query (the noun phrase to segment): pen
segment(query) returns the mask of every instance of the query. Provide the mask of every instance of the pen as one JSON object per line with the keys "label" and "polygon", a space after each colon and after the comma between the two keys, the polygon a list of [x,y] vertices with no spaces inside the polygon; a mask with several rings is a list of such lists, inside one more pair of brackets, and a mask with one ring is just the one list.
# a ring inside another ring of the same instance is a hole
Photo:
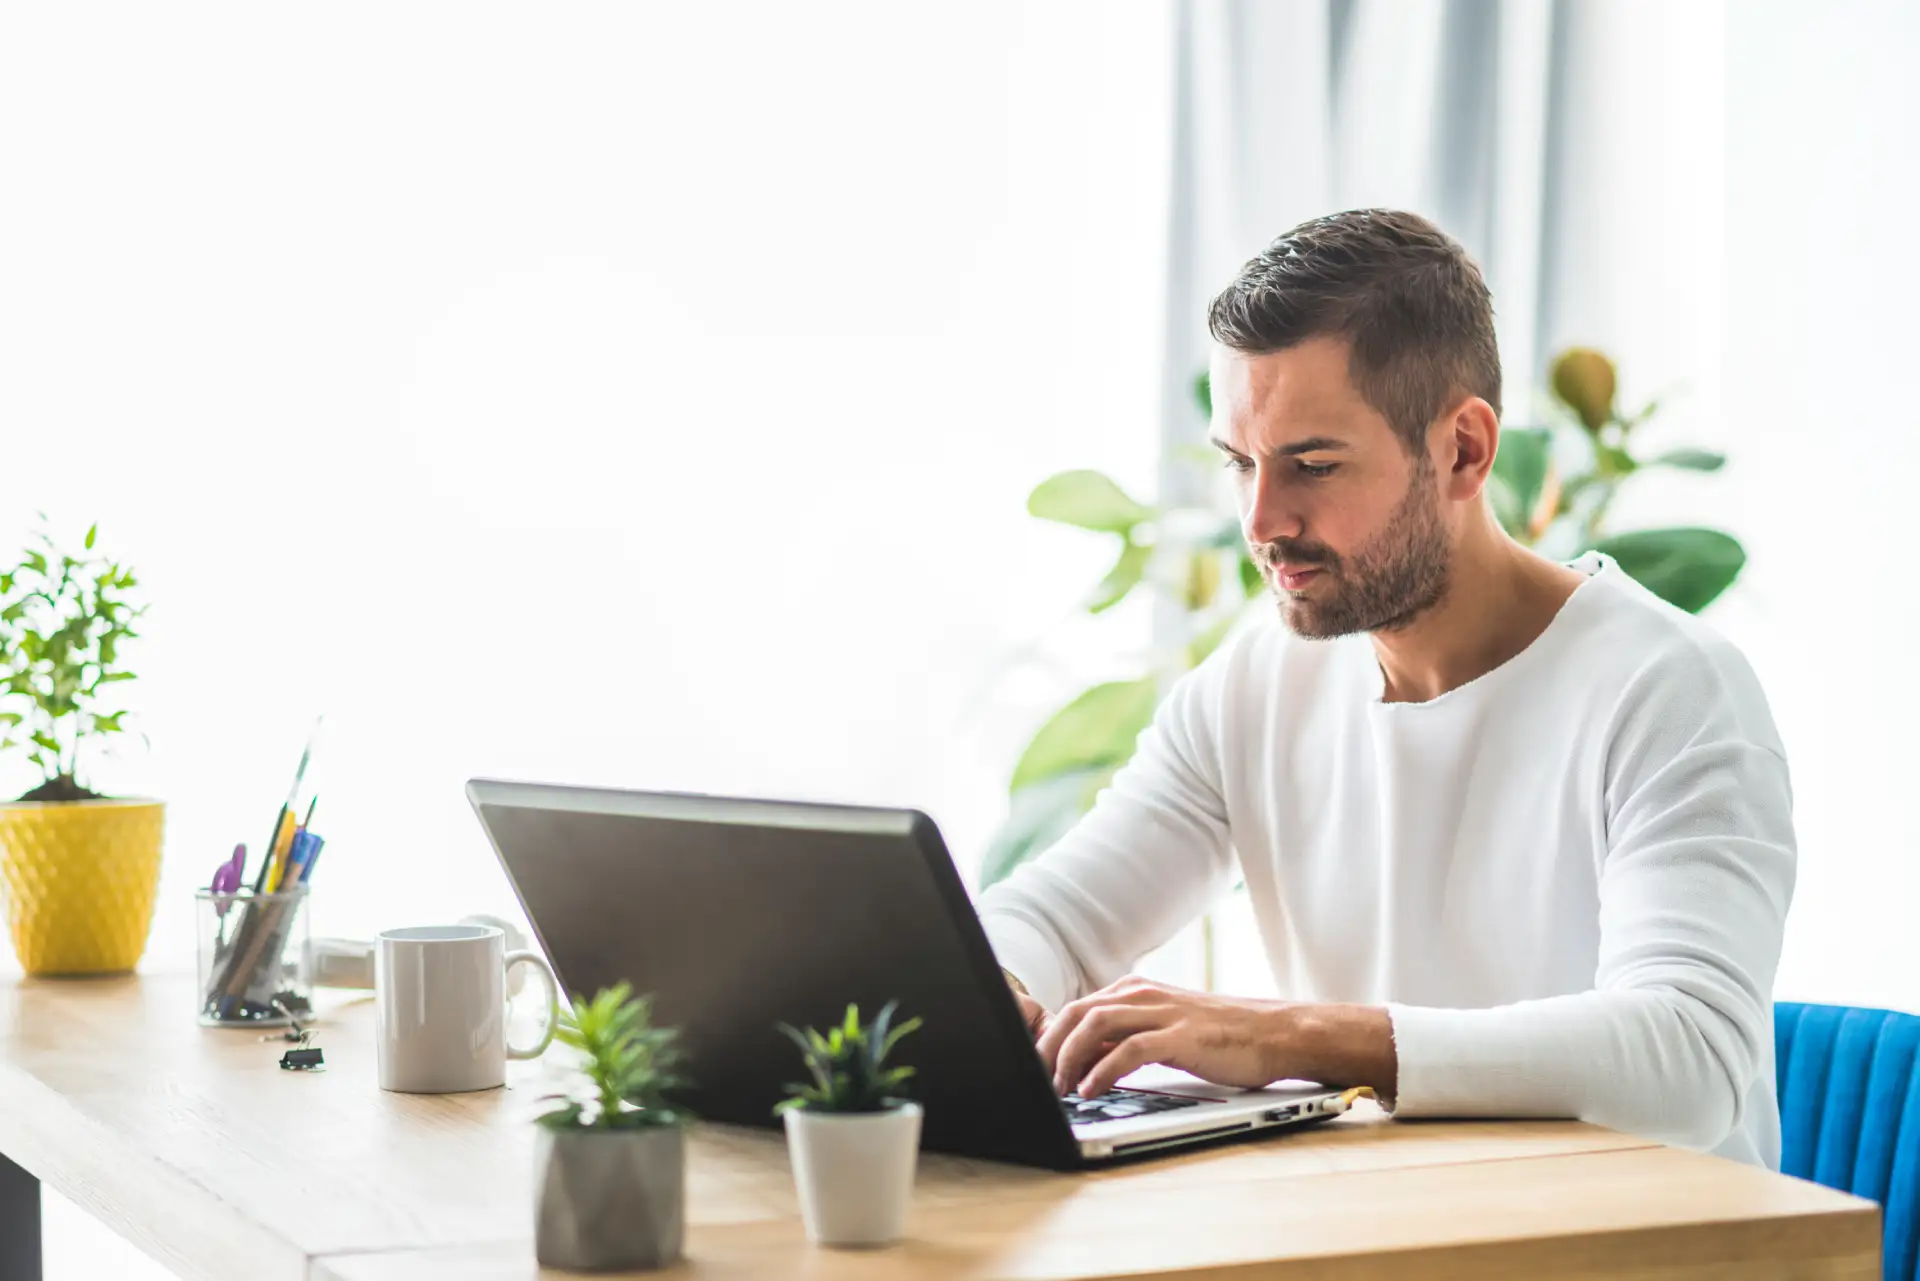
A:
{"label": "pen", "polygon": [[302,872],[301,881],[303,885],[310,882],[321,851],[325,844],[324,839],[317,836],[311,836],[310,842]]}
{"label": "pen", "polygon": [[312,838],[307,832],[301,830],[296,832],[291,844],[284,871],[279,881],[279,889],[284,891],[300,884],[304,867],[310,855]]}
{"label": "pen", "polygon": [[313,755],[324,719],[323,715],[316,719],[298,764],[287,798],[275,823],[272,839],[266,849],[266,859],[255,880],[253,887],[255,893],[272,892],[273,879],[271,875],[276,855],[285,855],[281,845],[282,825],[290,815],[297,800],[298,792]]}

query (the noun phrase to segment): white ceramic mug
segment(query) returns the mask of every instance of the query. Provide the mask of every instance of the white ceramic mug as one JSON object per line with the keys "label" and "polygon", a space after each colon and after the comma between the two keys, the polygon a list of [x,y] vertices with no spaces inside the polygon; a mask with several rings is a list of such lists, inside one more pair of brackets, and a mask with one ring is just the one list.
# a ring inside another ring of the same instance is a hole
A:
{"label": "white ceramic mug", "polygon": [[[534,951],[505,952],[503,931],[490,926],[458,925],[395,929],[378,934],[375,952],[375,994],[379,1083],[384,1089],[415,1094],[489,1090],[504,1085],[506,1060],[537,1058],[552,1041],[558,1010],[558,983],[546,961]],[[536,967],[547,988],[548,1016],[539,1044],[524,1048],[509,1046],[506,1037],[506,971],[511,967],[522,963]]]}

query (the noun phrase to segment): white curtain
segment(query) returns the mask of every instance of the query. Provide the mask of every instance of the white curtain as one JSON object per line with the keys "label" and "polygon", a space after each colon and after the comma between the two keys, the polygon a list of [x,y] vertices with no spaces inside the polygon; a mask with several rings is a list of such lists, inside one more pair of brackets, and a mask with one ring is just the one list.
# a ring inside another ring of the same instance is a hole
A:
{"label": "white curtain", "polygon": [[[1718,288],[1723,7],[1717,3],[1664,7],[1653,0],[1180,0],[1178,8],[1162,444],[1192,442],[1202,430],[1190,383],[1206,359],[1205,302],[1276,235],[1308,217],[1347,208],[1390,205],[1426,214],[1462,242],[1480,263],[1493,290],[1513,422],[1534,417],[1533,394],[1552,350],[1574,342],[1603,344],[1654,382],[1685,378],[1696,396],[1713,394],[1703,370],[1719,356],[1705,295]],[[1195,480],[1170,449],[1161,474],[1164,493],[1189,499]]]}

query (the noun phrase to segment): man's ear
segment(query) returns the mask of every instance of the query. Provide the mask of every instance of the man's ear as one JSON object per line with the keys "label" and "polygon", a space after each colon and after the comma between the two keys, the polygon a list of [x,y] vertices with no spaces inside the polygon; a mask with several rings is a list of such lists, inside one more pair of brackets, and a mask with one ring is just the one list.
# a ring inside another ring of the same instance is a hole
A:
{"label": "man's ear", "polygon": [[1497,415],[1486,401],[1476,396],[1469,396],[1456,404],[1441,419],[1441,456],[1445,477],[1445,488],[1449,497],[1462,502],[1478,497],[1487,482],[1499,443],[1500,427]]}

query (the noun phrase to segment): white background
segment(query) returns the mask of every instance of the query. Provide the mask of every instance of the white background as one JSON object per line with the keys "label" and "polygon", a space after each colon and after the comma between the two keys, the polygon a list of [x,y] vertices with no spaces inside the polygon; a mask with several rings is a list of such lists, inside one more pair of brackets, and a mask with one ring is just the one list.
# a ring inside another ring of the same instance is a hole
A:
{"label": "white background", "polygon": [[[316,886],[315,929],[345,935],[508,907],[507,891],[462,796],[479,774],[919,805],[936,816],[966,867],[997,823],[1016,750],[1040,717],[1143,638],[1140,619],[1058,626],[1107,566],[1100,540],[1029,519],[1024,495],[1052,470],[1097,465],[1140,487],[1153,476],[1167,153],[1168,16],[1154,5],[1055,11],[1008,5],[332,6],[323,13],[251,6],[10,7],[0,29],[0,544],[14,547],[44,508],[66,538],[101,520],[101,546],[136,565],[152,605],[129,699],[153,745],[97,772],[103,789],[167,798],[170,838],[149,967],[190,956],[190,894],[236,841],[264,841],[314,715],[327,713],[316,824],[330,842]],[[132,1275],[148,1266],[50,1197],[49,1276]],[[0,796],[31,785],[16,763],[0,764]]]}
{"label": "white background", "polygon": [[[997,823],[1014,751],[1037,717],[1086,675],[1018,659],[1106,568],[1099,540],[1027,518],[1025,493],[1053,469],[1094,464],[1136,481],[1151,477],[1165,155],[1165,20],[1148,6],[1112,13],[1096,27],[1026,7],[782,9],[660,5],[511,13],[368,5],[317,21],[245,7],[127,12],[107,25],[52,7],[16,16],[0,51],[0,167],[16,197],[0,205],[0,414],[6,430],[3,547],[44,507],[67,538],[102,520],[102,546],[137,565],[153,605],[129,697],[153,746],[97,771],[104,788],[166,797],[171,833],[156,955],[185,940],[187,894],[236,841],[264,842],[314,715],[327,713],[316,825],[330,841],[315,907],[323,931],[361,931],[499,905],[504,889],[461,793],[473,774],[915,804],[940,818],[964,863]],[[1126,619],[1085,637],[1133,643]]]}
{"label": "white background", "polygon": [[[103,788],[166,797],[171,829],[152,963],[177,965],[189,946],[188,894],[235,841],[263,839],[313,715],[325,710],[317,927],[346,934],[507,906],[459,787],[477,773],[917,804],[937,816],[967,868],[1000,815],[1004,779],[1025,734],[1054,702],[1123,662],[1142,620],[1059,623],[1104,564],[1103,546],[1024,517],[1026,489],[1056,468],[1100,465],[1142,491],[1153,473],[1165,200],[1167,20],[1159,6],[1042,7],[584,6],[536,10],[340,5],[321,16],[247,7],[6,9],[0,38],[0,548],[14,545],[43,507],[69,538],[99,518],[104,547],[138,566],[154,605],[129,698],[154,746],[98,771]],[[1904,524],[1920,433],[1902,378],[1920,344],[1910,240],[1920,18],[1896,0],[1818,7],[1762,0],[1731,6],[1632,6],[1607,30],[1635,71],[1591,88],[1613,107],[1584,153],[1624,175],[1605,205],[1579,211],[1609,269],[1554,314],[1563,334],[1619,353],[1629,401],[1688,382],[1664,432],[1733,454],[1724,476],[1646,486],[1618,521],[1722,523],[1745,538],[1754,562],[1715,618],[1749,653],[1769,690],[1795,768],[1803,863],[1780,994],[1920,1007],[1920,943],[1905,923],[1920,883],[1904,728],[1918,718]],[[49,1277],[135,1273],[118,1244],[55,1199],[49,1209]],[[32,782],[0,764],[0,796]]]}

